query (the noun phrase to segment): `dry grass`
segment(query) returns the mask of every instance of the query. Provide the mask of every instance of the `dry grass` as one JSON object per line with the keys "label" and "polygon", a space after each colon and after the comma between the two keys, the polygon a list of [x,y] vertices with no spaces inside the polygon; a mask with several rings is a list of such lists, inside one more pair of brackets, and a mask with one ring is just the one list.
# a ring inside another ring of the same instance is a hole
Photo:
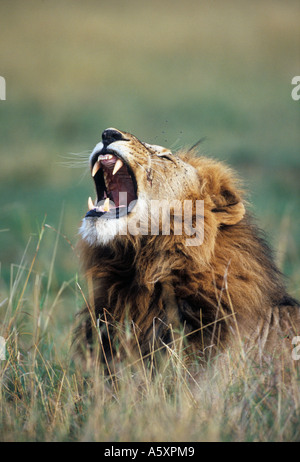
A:
{"label": "dry grass", "polygon": [[[300,438],[299,421],[300,402],[299,373],[296,367],[288,374],[283,369],[275,375],[272,365],[266,366],[255,364],[241,352],[224,354],[207,364],[200,358],[193,366],[193,377],[183,362],[184,349],[180,341],[175,350],[167,347],[159,368],[151,356],[147,365],[129,353],[125,362],[110,365],[109,373],[103,365],[82,370],[80,366],[73,363],[69,352],[73,324],[71,320],[75,308],[84,302],[85,295],[76,277],[59,288],[54,297],[49,290],[55,269],[56,245],[53,251],[52,261],[43,274],[36,270],[43,240],[47,238],[47,226],[44,222],[34,248],[27,249],[14,275],[7,298],[2,301],[1,307],[6,307],[5,315],[2,319],[2,334],[7,340],[6,359],[0,362],[0,440],[5,441],[145,441],[155,442],[226,441],[296,441]],[[71,288],[72,294],[61,302],[64,292]],[[64,320],[65,313],[70,308],[69,316]]]}
{"label": "dry grass", "polygon": [[[299,1],[288,0],[284,2],[269,0],[248,2],[237,0],[208,2],[175,0],[142,2],[136,0],[107,2],[71,0],[45,2],[1,0],[1,73],[7,82],[7,101],[0,103],[1,175],[0,187],[1,238],[0,334],[7,338],[7,359],[0,362],[0,438],[4,441],[87,440],[120,441],[209,441],[291,441],[299,439],[299,384],[296,370],[288,378],[282,372],[278,383],[274,385],[272,368],[264,370],[248,361],[229,357],[200,374],[195,385],[181,362],[182,352],[167,351],[165,366],[153,379],[149,370],[139,367],[122,369],[114,388],[103,370],[83,372],[71,361],[69,351],[74,314],[84,303],[77,274],[78,263],[67,240],[45,225],[35,231],[47,212],[47,223],[56,227],[64,203],[61,232],[75,242],[79,222],[86,210],[86,198],[93,192],[91,180],[81,181],[83,172],[62,168],[60,162],[71,152],[90,151],[99,139],[102,130],[112,125],[133,133],[143,140],[176,148],[190,146],[204,135],[209,140],[203,149],[237,167],[254,192],[253,201],[263,227],[272,232],[280,266],[291,278],[290,287],[292,295],[299,298],[299,147],[299,104],[290,99],[291,78],[299,73]],[[135,360],[129,356],[124,367]],[[194,366],[201,373],[203,363]]]}

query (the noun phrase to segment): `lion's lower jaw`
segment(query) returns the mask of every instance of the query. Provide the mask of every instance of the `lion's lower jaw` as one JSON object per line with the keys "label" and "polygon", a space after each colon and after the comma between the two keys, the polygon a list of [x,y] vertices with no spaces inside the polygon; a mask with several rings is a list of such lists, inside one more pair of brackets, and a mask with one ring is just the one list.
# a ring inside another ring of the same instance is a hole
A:
{"label": "lion's lower jaw", "polygon": [[[86,242],[91,246],[106,245],[113,241],[116,236],[124,236],[128,234],[136,235],[139,234],[139,228],[137,228],[131,223],[138,223],[142,222],[147,223],[147,202],[141,195],[130,214],[117,219],[107,219],[103,216],[99,218],[93,217],[84,218],[81,226],[79,230],[79,233]],[[142,231],[142,233],[146,231]]]}

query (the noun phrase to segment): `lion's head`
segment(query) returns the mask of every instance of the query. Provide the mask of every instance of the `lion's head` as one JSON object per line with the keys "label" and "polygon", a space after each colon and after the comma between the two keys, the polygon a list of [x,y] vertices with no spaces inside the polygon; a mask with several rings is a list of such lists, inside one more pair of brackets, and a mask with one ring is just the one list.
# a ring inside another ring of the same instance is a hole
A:
{"label": "lion's head", "polygon": [[[96,200],[89,199],[88,204],[89,208],[80,231],[84,239],[91,245],[105,245],[118,237],[130,234],[135,235],[156,234],[158,227],[161,234],[187,235],[189,225],[198,226],[193,215],[207,214],[212,214],[209,222],[214,234],[221,225],[233,225],[243,218],[245,210],[233,176],[226,167],[218,163],[218,172],[216,172],[216,163],[203,159],[196,158],[190,153],[175,154],[166,148],[141,142],[133,135],[109,127],[102,133],[102,141],[96,145],[90,157],[90,167],[96,190]],[[202,244],[204,236],[202,234],[198,244]],[[199,208],[202,202],[203,208]],[[185,226],[181,225],[184,220]]]}

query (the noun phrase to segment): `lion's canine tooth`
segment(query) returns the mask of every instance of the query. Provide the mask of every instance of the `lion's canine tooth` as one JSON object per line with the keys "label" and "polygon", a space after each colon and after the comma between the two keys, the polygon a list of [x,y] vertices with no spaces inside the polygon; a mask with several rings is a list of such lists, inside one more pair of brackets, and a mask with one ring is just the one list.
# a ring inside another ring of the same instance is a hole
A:
{"label": "lion's canine tooth", "polygon": [[92,197],[89,197],[88,202],[88,206],[89,210],[91,210],[95,208],[94,204],[91,198]]}
{"label": "lion's canine tooth", "polygon": [[109,210],[109,205],[110,199],[108,198],[106,198],[104,203],[103,206],[103,210],[106,212],[110,211]]}
{"label": "lion's canine tooth", "polygon": [[93,178],[101,167],[101,162],[98,160],[94,165],[93,169],[92,170],[92,176]]}
{"label": "lion's canine tooth", "polygon": [[122,169],[123,163],[121,159],[118,159],[115,164],[112,175],[115,175],[118,171],[121,167]]}

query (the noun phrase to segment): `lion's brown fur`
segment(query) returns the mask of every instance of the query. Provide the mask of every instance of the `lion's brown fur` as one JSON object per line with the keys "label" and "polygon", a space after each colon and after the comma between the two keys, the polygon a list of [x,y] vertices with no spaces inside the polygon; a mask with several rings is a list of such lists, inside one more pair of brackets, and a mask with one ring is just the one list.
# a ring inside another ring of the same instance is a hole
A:
{"label": "lion's brown fur", "polygon": [[[200,246],[185,246],[185,236],[170,235],[142,236],[123,236],[103,246],[92,246],[83,239],[80,243],[81,258],[90,288],[90,308],[94,317],[94,322],[87,307],[83,311],[80,328],[86,340],[90,341],[95,321],[105,322],[105,326],[118,326],[122,330],[127,321],[135,326],[132,346],[138,344],[143,355],[150,353],[154,338],[158,346],[174,341],[174,331],[182,333],[188,342],[187,356],[200,355],[209,348],[221,350],[240,340],[245,347],[258,349],[260,353],[273,352],[276,345],[282,348],[284,343],[291,350],[291,336],[296,335],[300,325],[299,307],[296,301],[286,293],[282,276],[275,265],[269,248],[260,231],[244,208],[244,193],[234,173],[222,163],[190,153],[179,153],[180,160],[195,168],[199,177],[200,188],[191,184],[188,198],[194,200],[204,199],[204,243]],[[118,329],[112,328],[105,348],[107,357],[113,352],[111,344]]]}

